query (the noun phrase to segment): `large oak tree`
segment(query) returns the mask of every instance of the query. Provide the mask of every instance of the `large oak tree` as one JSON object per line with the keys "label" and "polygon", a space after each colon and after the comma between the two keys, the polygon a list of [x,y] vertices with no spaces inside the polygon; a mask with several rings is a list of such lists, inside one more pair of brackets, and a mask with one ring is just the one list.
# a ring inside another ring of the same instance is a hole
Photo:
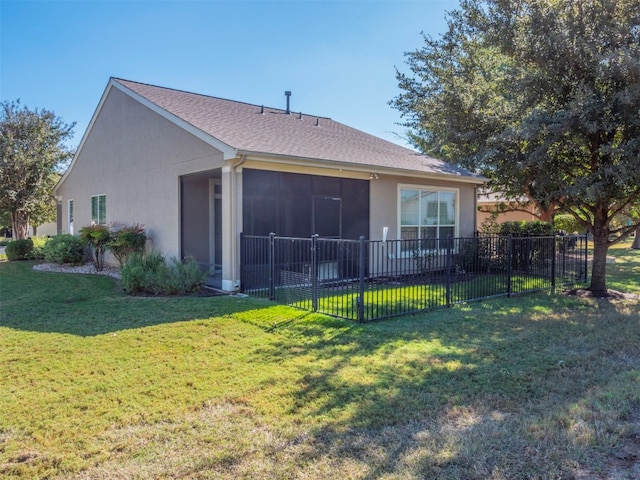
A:
{"label": "large oak tree", "polygon": [[59,174],[74,153],[62,143],[71,137],[73,125],[66,124],[50,110],[30,110],[16,102],[3,101],[0,105],[0,210],[9,212],[14,238],[20,239],[28,237],[28,228],[32,217],[39,223],[52,219],[52,191]]}
{"label": "large oak tree", "polygon": [[[459,9],[448,14],[448,32],[436,39],[424,36],[424,46],[406,56],[411,73],[396,72],[401,93],[390,103],[402,113],[413,143],[426,152],[483,173],[495,187],[513,197],[525,194],[543,208],[556,208],[572,215],[594,236],[594,254],[590,289],[596,294],[606,294],[606,256],[609,247],[640,227],[640,52],[640,2],[636,0],[461,0]],[[623,211],[630,215],[631,223],[617,228],[612,220]]]}

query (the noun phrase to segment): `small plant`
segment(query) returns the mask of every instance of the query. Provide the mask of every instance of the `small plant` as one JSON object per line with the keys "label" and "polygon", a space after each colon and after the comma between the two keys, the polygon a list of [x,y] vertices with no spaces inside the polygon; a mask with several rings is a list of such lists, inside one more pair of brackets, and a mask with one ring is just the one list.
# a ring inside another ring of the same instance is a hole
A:
{"label": "small plant", "polygon": [[69,263],[72,264],[79,264],[83,263],[84,257],[84,243],[82,239],[76,236],[68,234],[63,234],[51,238],[45,245],[43,251],[45,261],[61,264]]}
{"label": "small plant", "polygon": [[20,239],[9,242],[6,247],[5,252],[9,261],[24,260],[31,258],[33,247],[33,241],[30,239]]}
{"label": "small plant", "polygon": [[109,244],[109,248],[111,252],[118,261],[121,269],[126,262],[128,257],[135,253],[143,253],[145,248],[147,238],[144,227],[138,224],[130,225],[120,225],[116,224],[111,226],[111,239]]}
{"label": "small plant", "polygon": [[93,225],[91,226],[83,227],[80,231],[80,238],[90,247],[92,254],[92,259],[95,266],[96,270],[101,271],[104,267],[104,257],[110,242],[111,233],[106,225]]}
{"label": "small plant", "polygon": [[433,274],[434,261],[436,260],[437,254],[435,250],[430,250],[422,251],[419,247],[413,250],[412,255],[416,262],[416,268],[420,275],[424,275]]}
{"label": "small plant", "polygon": [[164,257],[161,253],[153,251],[146,254],[136,253],[131,254],[122,269],[122,286],[128,294],[145,293],[150,293],[158,295],[172,295],[197,292],[204,284],[207,275],[201,271],[192,257],[187,258],[184,263],[175,258],[171,258],[171,263],[167,264]]}

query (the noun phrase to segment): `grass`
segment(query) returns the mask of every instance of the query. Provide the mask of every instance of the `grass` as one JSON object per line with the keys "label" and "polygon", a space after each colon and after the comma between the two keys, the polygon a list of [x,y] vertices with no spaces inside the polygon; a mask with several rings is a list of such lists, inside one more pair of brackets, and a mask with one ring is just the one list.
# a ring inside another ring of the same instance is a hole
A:
{"label": "grass", "polygon": [[[640,301],[609,301],[543,294],[497,299],[361,325],[248,298],[138,298],[124,296],[116,283],[107,277],[32,272],[30,261],[0,263],[0,478],[153,478],[466,479],[638,478],[640,474]],[[610,288],[640,294],[640,251],[618,248],[611,251],[617,263],[609,265]]]}

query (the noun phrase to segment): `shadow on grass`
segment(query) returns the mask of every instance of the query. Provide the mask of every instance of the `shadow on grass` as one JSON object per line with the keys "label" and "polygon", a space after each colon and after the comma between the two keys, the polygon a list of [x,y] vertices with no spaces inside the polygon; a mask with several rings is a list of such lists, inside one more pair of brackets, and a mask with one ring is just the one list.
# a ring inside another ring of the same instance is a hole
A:
{"label": "shadow on grass", "polygon": [[175,322],[229,315],[238,312],[259,308],[266,303],[258,300],[232,296],[212,297],[133,297],[125,295],[116,280],[103,276],[41,272],[31,270],[35,262],[1,262],[0,267],[0,326],[34,332],[52,332],[83,336],[93,336],[123,330]]}
{"label": "shadow on grass", "polygon": [[407,478],[570,478],[574,467],[584,460],[591,471],[606,468],[610,451],[621,449],[620,436],[625,431],[620,418],[640,401],[640,358],[637,353],[637,342],[640,337],[640,309],[637,302],[621,307],[605,302],[596,305],[558,296],[545,296],[489,301],[477,307],[460,307],[447,311],[364,325],[329,322],[316,326],[301,322],[281,326],[282,340],[265,345],[260,353],[266,362],[296,363],[301,355],[310,359],[298,367],[301,380],[292,397],[290,413],[320,426],[312,433],[317,455],[346,459],[368,466],[368,475],[359,478],[373,479],[407,469]]}

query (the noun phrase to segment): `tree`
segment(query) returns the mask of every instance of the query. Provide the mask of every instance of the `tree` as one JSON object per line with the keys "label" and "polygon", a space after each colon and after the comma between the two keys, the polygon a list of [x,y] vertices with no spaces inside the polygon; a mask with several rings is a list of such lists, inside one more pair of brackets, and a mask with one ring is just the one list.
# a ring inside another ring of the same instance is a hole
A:
{"label": "tree", "polygon": [[524,194],[545,209],[556,209],[571,215],[594,236],[594,251],[590,290],[599,295],[606,294],[606,255],[609,247],[640,226],[640,216],[624,227],[613,224],[613,218],[640,202],[640,3],[636,0],[461,0],[460,8],[448,15],[448,31],[437,40],[424,36],[424,47],[406,54],[411,75],[396,72],[401,93],[390,103],[403,114],[404,125],[410,128],[409,137],[421,150],[482,173],[490,178],[492,186],[512,197]]}
{"label": "tree", "polygon": [[50,193],[61,178],[61,173],[55,172],[45,180],[46,185],[43,185],[44,189],[48,194],[40,198],[40,202],[35,204],[30,217],[30,225],[35,237],[37,234],[37,228],[43,224],[56,221],[57,217],[57,203],[55,199]]}
{"label": "tree", "polygon": [[639,226],[635,232],[635,237],[632,246],[633,249],[640,249],[640,228]]}
{"label": "tree", "polygon": [[9,213],[15,240],[28,237],[28,227],[32,216],[39,221],[47,217],[47,210],[51,205],[51,193],[58,174],[65,166],[74,153],[66,147],[63,142],[71,137],[74,124],[67,125],[52,112],[45,110],[30,110],[26,107],[21,107],[19,101],[13,102],[3,101],[0,105],[0,209]]}

